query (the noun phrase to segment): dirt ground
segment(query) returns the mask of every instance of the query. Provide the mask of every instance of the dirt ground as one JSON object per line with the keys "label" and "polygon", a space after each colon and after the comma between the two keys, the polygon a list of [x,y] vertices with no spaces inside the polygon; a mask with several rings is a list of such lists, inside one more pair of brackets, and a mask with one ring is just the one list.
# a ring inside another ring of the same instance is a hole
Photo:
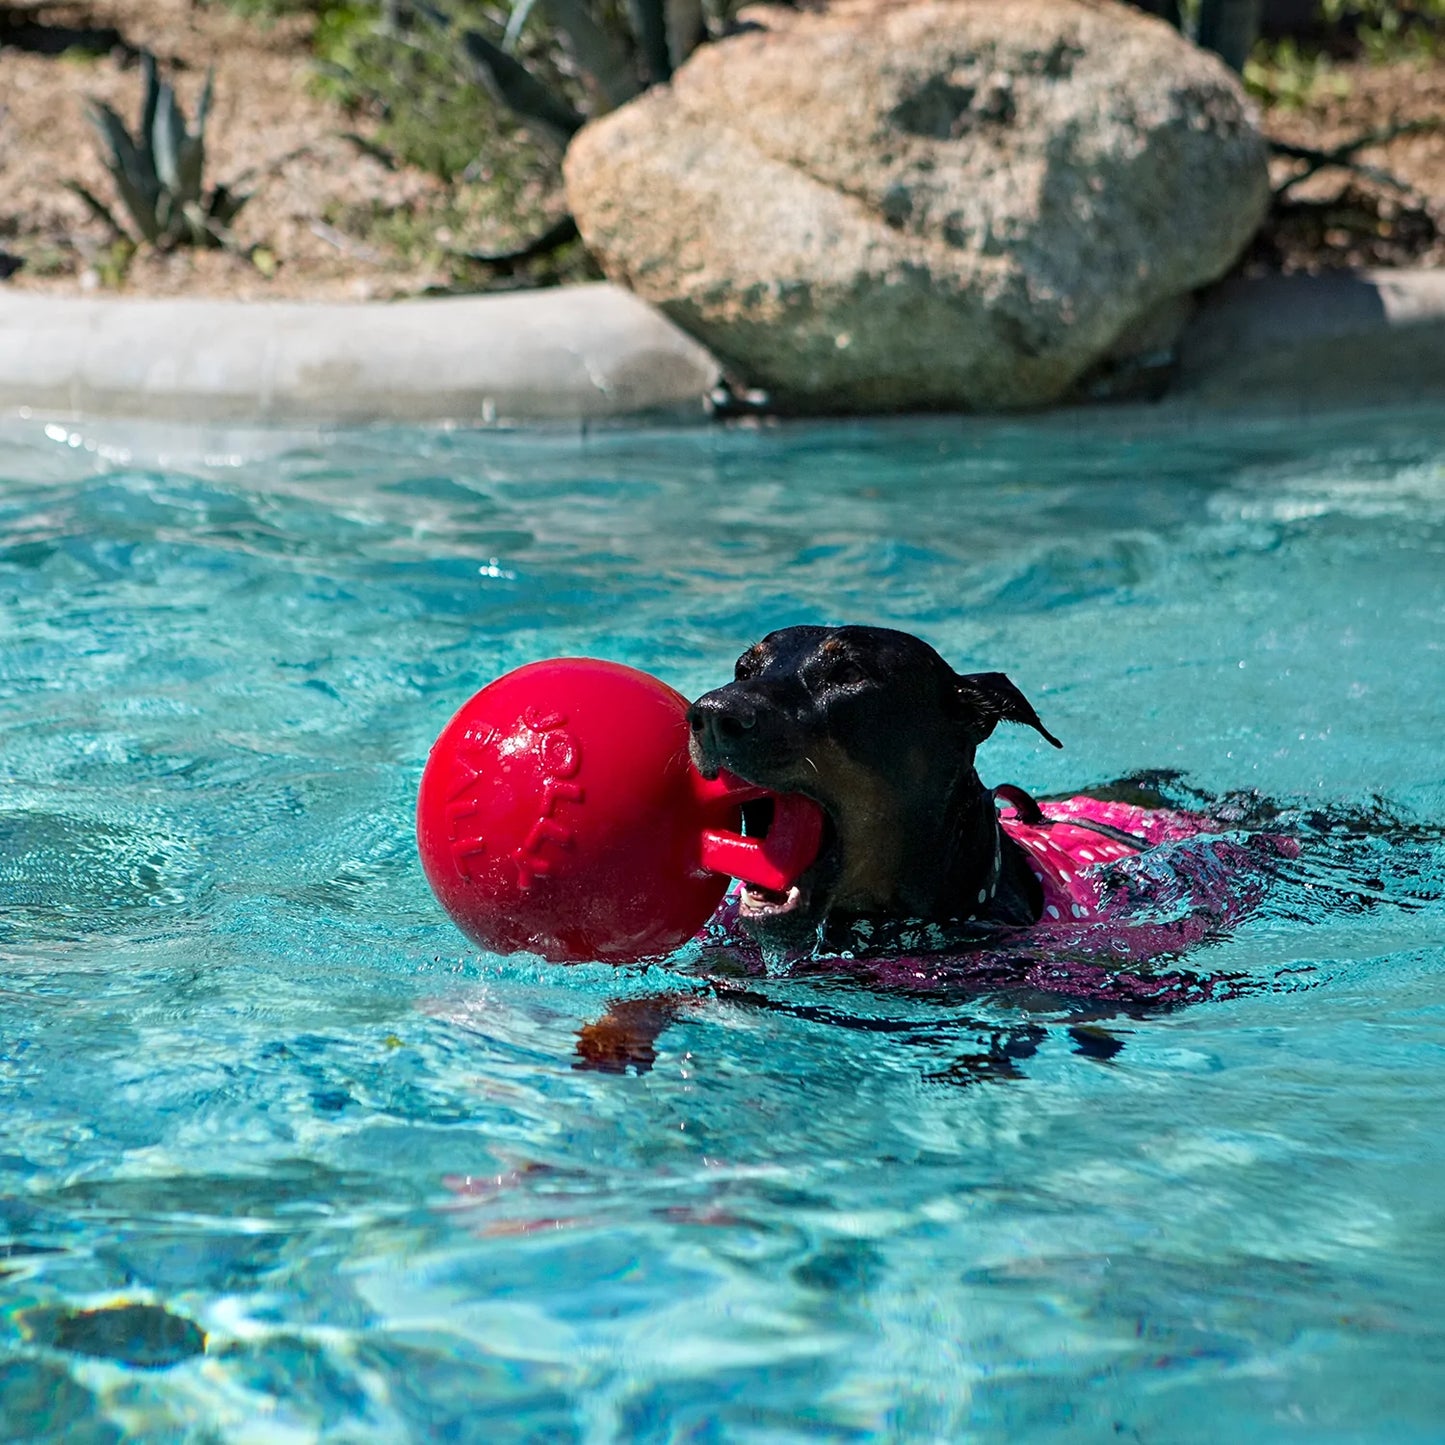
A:
{"label": "dirt ground", "polygon": [[[71,293],[120,286],[129,294],[362,299],[410,295],[449,284],[454,277],[436,254],[447,246],[497,250],[520,238],[485,222],[452,239],[443,228],[456,217],[455,192],[419,168],[390,167],[346,136],[373,137],[376,125],[364,115],[350,115],[317,96],[306,19],[245,22],[218,0],[59,0],[0,0],[0,250],[25,261],[6,283],[20,290]],[[114,196],[86,110],[88,100],[106,101],[134,129],[143,93],[138,51],[150,50],[175,84],[186,116],[192,116],[208,67],[215,67],[214,98],[207,133],[206,179],[253,193],[233,227],[242,247],[260,246],[260,265],[233,250],[183,248],[164,256],[145,246],[120,271],[109,231],[63,183],[76,180],[110,205]],[[376,215],[423,218],[423,223],[393,226],[398,242],[371,222]],[[424,230],[428,245],[412,244]]]}
{"label": "dirt ground", "polygon": [[[1263,113],[1262,128],[1271,140],[1327,152],[1363,136],[1413,124],[1421,128],[1356,153],[1354,159],[1402,183],[1400,187],[1370,177],[1337,169],[1324,170],[1281,198],[1244,262],[1246,271],[1316,271],[1356,266],[1445,266],[1445,62],[1403,61],[1377,67],[1361,63],[1336,65],[1331,81],[1303,108],[1274,106]],[[1297,164],[1281,157],[1272,162],[1272,176],[1277,187],[1298,170]]]}
{"label": "dirt ground", "polygon": [[[467,221],[467,235],[450,235],[458,214],[456,193],[424,171],[387,165],[346,134],[372,135],[369,119],[344,113],[317,95],[305,19],[246,22],[217,0],[0,0],[0,273],[14,289],[59,293],[121,289],[128,294],[351,299],[413,295],[455,284],[458,270],[441,254],[450,248],[500,249],[521,239],[493,218]],[[141,103],[138,50],[155,52],[191,113],[207,67],[215,66],[215,99],[208,137],[207,177],[255,191],[234,228],[242,246],[259,248],[251,257],[231,250],[119,253],[105,227],[63,183],[76,180],[108,201],[113,197],[84,108],[88,99],[106,100],[132,122]],[[1445,129],[1435,126],[1359,153],[1357,158],[1403,184],[1338,170],[1324,171],[1289,194],[1242,263],[1245,270],[1317,270],[1350,265],[1445,265]],[[1382,67],[1340,63],[1304,107],[1267,109],[1262,124],[1272,139],[1324,149],[1405,121],[1436,122],[1445,114],[1445,65],[1405,61]],[[1276,184],[1290,174],[1290,162],[1275,162]],[[404,218],[402,225],[376,225],[377,216]],[[492,284],[478,271],[474,285]]]}

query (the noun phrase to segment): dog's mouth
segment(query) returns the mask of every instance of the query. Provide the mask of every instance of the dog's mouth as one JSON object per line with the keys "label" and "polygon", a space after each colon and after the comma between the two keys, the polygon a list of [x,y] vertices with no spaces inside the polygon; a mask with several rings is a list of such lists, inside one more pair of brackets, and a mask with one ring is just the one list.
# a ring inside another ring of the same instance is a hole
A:
{"label": "dog's mouth", "polygon": [[[813,794],[789,786],[794,768],[725,755],[694,735],[690,751],[691,761],[703,780],[733,782],[742,790],[757,789],[755,795],[741,798],[741,834],[748,843],[760,843],[762,853],[779,866],[758,870],[751,855],[743,862],[730,848],[708,860],[706,865],[738,879],[738,916],[755,938],[767,938],[787,947],[802,940],[827,912],[840,864],[839,828],[828,806]],[[812,817],[811,843],[799,844],[808,837],[807,816]],[[802,866],[793,869],[789,860],[795,857]]]}
{"label": "dog's mouth", "polygon": [[[772,920],[807,921],[812,918],[814,902],[820,898],[820,888],[831,875],[837,836],[836,828],[827,810],[819,804],[822,817],[822,835],[816,856],[799,877],[786,888],[776,889],[746,880],[740,882],[738,909],[740,917],[747,922],[765,923]],[[742,808],[743,834],[751,838],[766,838],[777,816],[776,799],[770,795],[743,802]]]}

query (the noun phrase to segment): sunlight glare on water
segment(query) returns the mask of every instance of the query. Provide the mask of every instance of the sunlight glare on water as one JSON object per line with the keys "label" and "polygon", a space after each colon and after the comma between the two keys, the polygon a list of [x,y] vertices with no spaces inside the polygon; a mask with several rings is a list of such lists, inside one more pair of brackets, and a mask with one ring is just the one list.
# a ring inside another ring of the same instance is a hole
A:
{"label": "sunlight glare on water", "polygon": [[[0,1434],[32,1440],[1438,1442],[1445,1437],[1445,792],[1445,413],[1174,425],[1142,412],[1013,423],[923,422],[593,434],[381,430],[322,438],[134,439],[17,422],[0,433],[0,1296]],[[916,630],[963,670],[1007,670],[1066,749],[1005,729],[981,751],[984,780],[1060,792],[1160,768],[1208,796],[1256,789],[1300,823],[1307,844],[1249,919],[1187,964],[1245,980],[1236,996],[1173,1011],[1080,1015],[1055,998],[886,993],[825,976],[708,991],[686,963],[620,970],[478,955],[438,911],[416,864],[411,810],[428,745],[467,695],[499,672],[542,656],[594,654],[645,667],[692,696],[726,679],[739,650],[776,625],[846,619]],[[576,1031],[614,999],[671,987],[699,992],[642,1076],[576,1070]]]}

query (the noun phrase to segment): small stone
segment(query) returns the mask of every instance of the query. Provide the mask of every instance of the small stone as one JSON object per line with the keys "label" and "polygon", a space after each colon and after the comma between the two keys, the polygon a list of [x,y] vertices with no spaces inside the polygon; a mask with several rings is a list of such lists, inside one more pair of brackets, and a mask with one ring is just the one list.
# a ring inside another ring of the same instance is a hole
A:
{"label": "small stone", "polygon": [[124,1303],[87,1310],[47,1307],[28,1312],[21,1320],[29,1338],[55,1349],[114,1360],[140,1368],[162,1368],[205,1352],[206,1336],[192,1321],[159,1305]]}

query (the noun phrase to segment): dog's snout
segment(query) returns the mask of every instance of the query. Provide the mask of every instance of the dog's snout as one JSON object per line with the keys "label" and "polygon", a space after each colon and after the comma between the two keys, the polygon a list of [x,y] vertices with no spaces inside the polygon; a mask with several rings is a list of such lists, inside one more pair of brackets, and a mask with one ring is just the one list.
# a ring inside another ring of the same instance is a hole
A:
{"label": "dog's snout", "polygon": [[688,718],[693,737],[700,742],[710,739],[724,743],[739,740],[757,725],[757,711],[753,702],[745,696],[720,689],[697,700],[689,709]]}

